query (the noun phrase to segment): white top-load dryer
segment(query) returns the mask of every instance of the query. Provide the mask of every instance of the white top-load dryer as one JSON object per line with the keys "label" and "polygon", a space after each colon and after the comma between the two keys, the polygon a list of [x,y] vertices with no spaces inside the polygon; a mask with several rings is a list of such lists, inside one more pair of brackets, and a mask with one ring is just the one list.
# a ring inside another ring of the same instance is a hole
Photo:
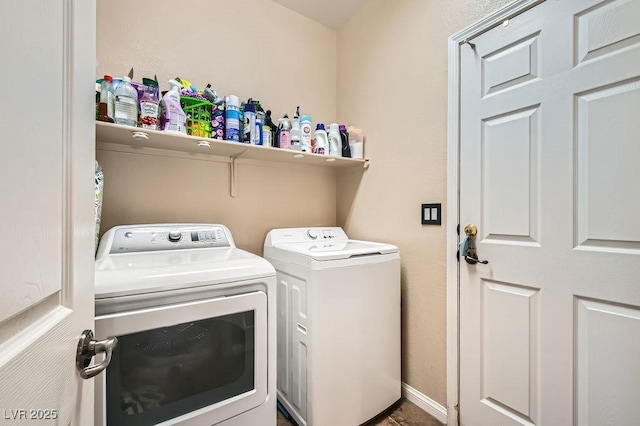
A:
{"label": "white top-load dryer", "polygon": [[185,425],[190,426],[276,426],[275,270],[266,260],[236,247],[229,229],[219,224],[153,224],[114,227],[102,236],[97,256],[95,275],[96,339],[117,337],[118,342],[107,370],[96,377],[95,426]]}
{"label": "white top-load dryer", "polygon": [[340,227],[307,228],[275,229],[268,233],[264,248],[264,257],[275,266],[277,279],[278,375],[277,386],[278,398],[299,425],[316,426],[356,426],[368,421],[389,407],[401,397],[400,272],[400,258],[398,248],[389,244],[350,240]]}

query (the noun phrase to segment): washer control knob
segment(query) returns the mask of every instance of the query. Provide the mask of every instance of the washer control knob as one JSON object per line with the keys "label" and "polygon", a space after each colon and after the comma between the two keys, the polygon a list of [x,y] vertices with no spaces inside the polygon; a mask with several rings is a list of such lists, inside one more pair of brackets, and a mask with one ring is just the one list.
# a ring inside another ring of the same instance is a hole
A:
{"label": "washer control knob", "polygon": [[170,231],[168,234],[168,240],[171,242],[177,242],[181,240],[182,236],[181,232],[177,231]]}
{"label": "washer control knob", "polygon": [[312,239],[314,240],[317,239],[318,235],[317,231],[312,229],[309,229],[307,232],[307,236]]}

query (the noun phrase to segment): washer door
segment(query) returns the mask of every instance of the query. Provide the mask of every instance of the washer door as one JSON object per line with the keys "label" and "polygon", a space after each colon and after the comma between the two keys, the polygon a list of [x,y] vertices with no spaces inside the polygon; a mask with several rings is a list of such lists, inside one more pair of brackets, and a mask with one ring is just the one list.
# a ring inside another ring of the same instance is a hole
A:
{"label": "washer door", "polygon": [[137,426],[180,423],[186,425],[215,424],[260,405],[267,399],[267,296],[262,290],[251,293],[146,309],[96,317],[96,333],[98,337],[116,336],[119,342],[106,375],[96,383],[96,425]]}

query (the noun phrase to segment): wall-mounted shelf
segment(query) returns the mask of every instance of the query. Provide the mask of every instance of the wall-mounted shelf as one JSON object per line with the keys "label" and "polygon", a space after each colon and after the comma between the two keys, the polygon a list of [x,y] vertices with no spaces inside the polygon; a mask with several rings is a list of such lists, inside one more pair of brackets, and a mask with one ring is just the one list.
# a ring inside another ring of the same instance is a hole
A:
{"label": "wall-mounted shelf", "polygon": [[237,195],[236,184],[237,160],[246,159],[269,162],[332,168],[338,170],[344,170],[349,168],[366,169],[369,165],[369,160],[336,157],[307,153],[302,153],[297,151],[203,138],[160,131],[148,130],[103,122],[96,121],[96,140],[103,149],[105,145],[122,146],[123,150],[130,152],[137,150],[161,150],[165,152],[181,154],[187,153],[220,157],[230,164],[230,193],[233,198]]}
{"label": "wall-mounted shelf", "polygon": [[336,168],[368,168],[368,160],[355,159],[297,152],[297,151],[210,139],[152,130],[145,130],[138,128],[102,122],[96,122],[96,141],[101,142],[124,145],[136,148],[152,148],[179,152],[221,156],[236,159],[242,158],[270,162],[276,162]]}

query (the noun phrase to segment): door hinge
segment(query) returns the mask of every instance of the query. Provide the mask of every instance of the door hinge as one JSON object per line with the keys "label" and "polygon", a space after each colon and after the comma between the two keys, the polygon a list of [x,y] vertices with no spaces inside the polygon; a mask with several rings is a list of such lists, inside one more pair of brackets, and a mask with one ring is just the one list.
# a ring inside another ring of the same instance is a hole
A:
{"label": "door hinge", "polygon": [[[458,263],[460,260],[460,252],[459,248],[458,248],[456,256]],[[456,227],[457,235],[460,236],[460,224],[457,224],[457,229]]]}

